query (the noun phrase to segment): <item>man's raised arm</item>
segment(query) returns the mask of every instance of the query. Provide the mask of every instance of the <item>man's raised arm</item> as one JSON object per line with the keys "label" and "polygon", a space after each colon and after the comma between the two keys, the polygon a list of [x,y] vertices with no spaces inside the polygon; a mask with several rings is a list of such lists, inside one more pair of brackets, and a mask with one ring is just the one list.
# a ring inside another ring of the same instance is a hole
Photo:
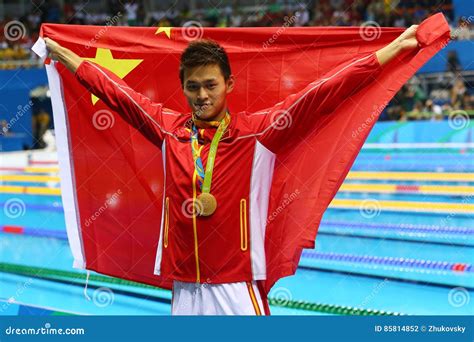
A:
{"label": "man's raised arm", "polygon": [[161,147],[164,137],[167,132],[164,127],[162,111],[163,113],[163,108],[162,104],[154,103],[147,97],[135,91],[126,84],[123,80],[107,69],[89,61],[85,61],[73,51],[62,46],[50,38],[44,38],[48,50],[52,59],[60,61],[67,69],[71,71],[82,85],[92,93],[98,97],[110,108],[119,114],[127,122],[134,127],[156,146]]}
{"label": "man's raised arm", "polygon": [[376,56],[381,66],[387,63],[404,50],[416,48],[418,46],[418,42],[416,38],[416,31],[419,25],[412,25],[406,30],[397,38],[389,44],[376,52]]}
{"label": "man's raised arm", "polygon": [[[342,66],[331,71],[323,77],[312,82],[299,92],[289,96],[274,106],[250,116],[255,134],[263,145],[275,153],[284,146],[286,141],[295,133],[299,135],[311,130],[322,115],[330,114],[345,100],[375,80],[382,70],[382,66],[386,64],[404,50],[416,48],[418,44],[416,37],[417,24],[407,29],[402,34],[389,44],[377,51],[354,59]],[[279,125],[291,120],[291,126],[286,129],[271,129]]]}
{"label": "man's raised arm", "polygon": [[72,51],[68,49],[63,47],[53,40],[49,38],[44,38],[46,46],[50,53],[52,59],[60,61],[69,70],[73,73],[76,73],[76,71],[83,60],[76,54]]}

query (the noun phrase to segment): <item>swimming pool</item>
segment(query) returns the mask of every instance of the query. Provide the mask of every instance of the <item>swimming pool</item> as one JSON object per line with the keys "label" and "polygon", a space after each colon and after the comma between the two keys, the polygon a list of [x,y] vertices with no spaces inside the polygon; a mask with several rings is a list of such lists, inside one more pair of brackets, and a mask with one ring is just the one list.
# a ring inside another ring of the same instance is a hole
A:
{"label": "swimming pool", "polygon": [[[316,241],[316,249],[304,251],[296,275],[279,281],[269,294],[272,314],[322,315],[331,314],[382,314],[386,313],[452,315],[473,314],[472,298],[474,281],[472,263],[474,247],[474,213],[471,188],[474,184],[472,170],[473,150],[458,152],[434,151],[417,155],[414,151],[384,151],[377,153],[363,150],[343,186],[324,216]],[[56,165],[33,155],[29,168],[3,164],[0,175],[1,230],[0,262],[0,312],[11,315],[66,313],[112,315],[169,314],[171,295],[169,291],[123,282],[118,283],[105,276],[91,277],[86,299],[84,292],[85,272],[72,269],[72,256],[68,247]],[[416,177],[421,172],[428,172],[422,177]]]}

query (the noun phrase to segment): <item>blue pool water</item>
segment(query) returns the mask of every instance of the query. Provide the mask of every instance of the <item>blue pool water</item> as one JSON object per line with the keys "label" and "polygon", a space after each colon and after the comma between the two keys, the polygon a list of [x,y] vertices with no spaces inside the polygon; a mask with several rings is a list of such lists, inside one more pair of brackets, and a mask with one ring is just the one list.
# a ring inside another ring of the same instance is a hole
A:
{"label": "blue pool water", "polygon": [[[472,265],[474,252],[474,234],[473,215],[445,213],[417,213],[377,210],[369,215],[359,208],[336,209],[331,207],[325,214],[316,241],[316,252],[328,255],[332,253],[346,256],[344,260],[302,257],[295,276],[281,279],[270,292],[270,297],[290,301],[303,301],[407,314],[464,315],[473,313],[474,271],[430,268],[422,266],[412,267],[403,266],[403,260],[412,259],[423,265],[427,262]],[[91,300],[86,299],[83,281],[46,280],[40,277],[18,275],[10,272],[0,272],[0,303],[2,314],[18,314],[18,307],[22,305],[77,314],[121,315],[150,314],[169,314],[171,293],[165,290],[90,281],[87,293]],[[17,217],[6,216],[4,210],[0,211],[1,226],[22,226],[27,234],[0,233],[0,263],[85,273],[72,268],[72,257],[65,234],[65,220],[60,196],[15,194],[3,192],[0,196],[2,208],[12,198],[24,203],[23,213]],[[472,197],[457,196],[339,192],[337,199],[357,199],[457,203],[472,203]],[[420,164],[415,155],[390,162],[378,159],[372,154],[362,153],[355,167],[373,162],[382,162],[385,170],[397,171],[400,165],[405,165],[404,171],[412,171],[411,162]],[[427,179],[422,182],[398,181],[360,181],[348,180],[347,183],[373,183],[474,185],[468,182],[432,182]],[[455,170],[460,160],[448,156],[432,159],[422,171],[429,171],[434,163]],[[322,314],[317,312],[271,305],[272,314]],[[360,256],[389,257],[400,260],[399,265],[360,261]],[[8,181],[0,185],[45,186],[45,183],[14,182]],[[472,171],[469,163],[462,155],[463,172]],[[44,236],[32,236],[38,231]]]}

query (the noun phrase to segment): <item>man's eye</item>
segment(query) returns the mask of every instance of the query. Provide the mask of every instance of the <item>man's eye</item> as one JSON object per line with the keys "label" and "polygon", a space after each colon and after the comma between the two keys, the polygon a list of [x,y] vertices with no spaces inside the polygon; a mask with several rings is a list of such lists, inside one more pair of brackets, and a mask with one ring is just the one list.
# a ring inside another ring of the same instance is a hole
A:
{"label": "man's eye", "polygon": [[209,89],[213,89],[218,85],[214,84],[212,84],[208,86]]}
{"label": "man's eye", "polygon": [[188,85],[187,88],[189,91],[195,91],[199,88],[197,86],[193,85]]}

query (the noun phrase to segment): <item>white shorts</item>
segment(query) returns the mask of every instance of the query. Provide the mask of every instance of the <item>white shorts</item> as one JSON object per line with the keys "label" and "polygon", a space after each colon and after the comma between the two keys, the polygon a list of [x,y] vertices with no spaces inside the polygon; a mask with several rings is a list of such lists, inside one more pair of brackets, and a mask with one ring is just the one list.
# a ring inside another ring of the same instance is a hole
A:
{"label": "white shorts", "polygon": [[242,282],[219,284],[195,283],[173,281],[172,311],[172,315],[270,315],[266,296],[262,290],[262,286],[255,281],[249,282]]}

